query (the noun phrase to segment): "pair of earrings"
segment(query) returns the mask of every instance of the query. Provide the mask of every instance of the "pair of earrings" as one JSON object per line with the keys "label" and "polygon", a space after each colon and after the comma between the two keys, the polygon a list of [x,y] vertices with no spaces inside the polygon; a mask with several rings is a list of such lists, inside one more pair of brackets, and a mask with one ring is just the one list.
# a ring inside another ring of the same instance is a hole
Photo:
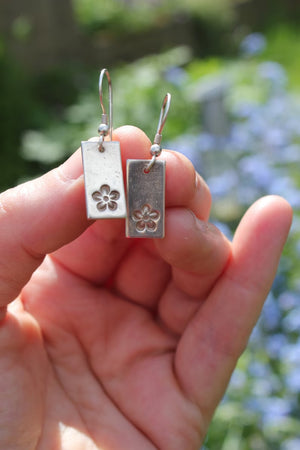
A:
{"label": "pair of earrings", "polygon": [[[102,111],[101,122],[98,128],[99,141],[83,141],[81,144],[84,174],[87,212],[87,217],[91,219],[126,218],[126,236],[134,238],[164,238],[165,196],[165,162],[156,159],[162,151],[161,147],[162,133],[169,109],[172,95],[166,94],[162,106],[157,130],[153,144],[150,149],[151,159],[147,160],[137,159],[129,159],[126,166],[127,176],[127,200],[125,194],[121,159],[120,144],[116,141],[112,141],[112,88],[110,75],[106,68],[100,72],[99,83],[99,94]],[[109,91],[109,119],[103,103],[103,79],[106,74]],[[111,141],[103,140],[108,133]]]}

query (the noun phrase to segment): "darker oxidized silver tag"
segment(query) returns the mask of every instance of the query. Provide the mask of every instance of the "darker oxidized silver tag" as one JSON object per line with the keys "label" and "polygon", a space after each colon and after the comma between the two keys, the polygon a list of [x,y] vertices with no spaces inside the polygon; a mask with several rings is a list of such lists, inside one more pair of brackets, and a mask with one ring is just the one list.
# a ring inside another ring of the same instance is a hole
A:
{"label": "darker oxidized silver tag", "polygon": [[164,238],[165,201],[165,161],[156,160],[155,164],[151,167],[150,171],[146,171],[150,160],[127,160],[127,209],[126,232],[126,237],[143,238]]}

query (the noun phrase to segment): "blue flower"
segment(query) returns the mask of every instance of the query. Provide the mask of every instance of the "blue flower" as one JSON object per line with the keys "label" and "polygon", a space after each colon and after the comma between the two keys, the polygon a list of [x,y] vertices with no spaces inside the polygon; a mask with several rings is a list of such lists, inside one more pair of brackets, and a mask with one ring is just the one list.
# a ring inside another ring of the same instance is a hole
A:
{"label": "blue flower", "polygon": [[192,161],[197,170],[201,170],[202,160],[202,153],[206,151],[207,149],[205,145],[201,140],[201,136],[195,135],[186,134],[181,136],[180,136],[174,140],[169,144],[166,145],[166,147],[169,147],[176,151],[178,151],[183,154]]}
{"label": "blue flower", "polygon": [[264,139],[266,146],[270,148],[279,147],[281,148],[286,147],[289,142],[288,135],[286,131],[282,127],[276,126],[278,127],[271,127],[266,130]]}
{"label": "blue flower", "polygon": [[[299,331],[300,329],[300,307],[298,307],[292,309],[283,320],[283,325],[284,329],[288,332],[292,332]],[[300,355],[300,345],[298,349],[299,353],[299,357]]]}
{"label": "blue flower", "polygon": [[273,194],[277,194],[283,196],[286,200],[290,202],[291,206],[296,209],[300,208],[300,193],[299,189],[295,186],[293,181],[290,176],[284,175],[280,175],[282,176],[275,177],[270,181],[268,189],[268,193]]}
{"label": "blue flower", "polygon": [[234,369],[236,370],[234,371],[230,381],[230,385],[231,389],[239,390],[244,388],[245,386],[247,381],[247,377],[244,371],[238,369]]}
{"label": "blue flower", "polygon": [[268,296],[262,311],[263,327],[269,331],[275,330],[277,328],[281,321],[281,312],[278,303],[275,299],[273,293],[272,295],[272,291]]}
{"label": "blue flower", "polygon": [[233,170],[229,170],[220,174],[220,175],[207,178],[207,182],[209,187],[210,187],[211,193],[214,199],[221,198],[225,197],[232,189],[237,187],[239,183],[238,174]]}
{"label": "blue flower", "polygon": [[252,56],[260,54],[265,50],[267,42],[266,41],[265,37],[260,33],[256,32],[257,33],[252,33],[246,36],[243,40],[240,45],[240,49],[242,53],[246,56]]}
{"label": "blue flower", "polygon": [[263,411],[263,421],[265,425],[271,425],[275,426],[285,422],[286,418],[291,414],[292,408],[290,403],[287,398],[270,397],[264,399],[262,407]]}
{"label": "blue flower", "polygon": [[166,71],[164,75],[166,80],[176,86],[180,86],[184,84],[187,80],[188,76],[185,70],[179,67],[173,66],[174,67],[169,67]]}
{"label": "blue flower", "polygon": [[294,308],[299,302],[299,296],[300,295],[295,292],[291,291],[285,291],[280,295],[278,299],[278,303],[282,311],[288,311]]}
{"label": "blue flower", "polygon": [[[299,338],[297,342],[292,344],[288,344],[285,346],[285,350],[282,355],[282,362],[287,365],[291,367],[297,367],[299,371],[300,369],[300,343]],[[293,331],[296,329],[292,328],[293,329],[288,331]]]}
{"label": "blue flower", "polygon": [[281,358],[282,354],[284,353],[285,349],[288,344],[288,341],[287,336],[281,333],[278,333],[267,336],[265,345],[269,356],[274,359],[278,359]]}
{"label": "blue flower", "polygon": [[270,369],[268,365],[257,360],[253,360],[250,365],[249,363],[248,372],[249,374],[257,378],[258,377],[264,377],[268,378],[270,374]]}
{"label": "blue flower", "polygon": [[272,169],[269,159],[266,155],[260,155],[256,154],[242,158],[238,164],[238,168],[242,171],[243,178],[244,177],[250,176],[252,181],[256,186],[260,188],[267,189],[273,179],[276,178],[276,171],[273,167]]}
{"label": "blue flower", "polygon": [[262,63],[258,66],[258,75],[263,79],[270,82],[273,87],[283,89],[286,87],[287,83],[287,77],[286,72],[282,65],[276,62],[271,61],[267,61]]}
{"label": "blue flower", "polygon": [[231,130],[230,142],[229,146],[230,145],[232,150],[236,150],[244,152],[250,148],[251,148],[253,140],[251,134],[247,125],[247,123],[234,123]]}
{"label": "blue flower", "polygon": [[292,393],[296,393],[296,394],[300,393],[300,384],[299,367],[296,367],[296,368],[289,371],[290,372],[286,374],[285,378],[285,382],[288,388]]}
{"label": "blue flower", "polygon": [[298,438],[292,439],[286,439],[285,442],[283,442],[281,446],[281,450],[299,450],[300,448],[300,435]]}

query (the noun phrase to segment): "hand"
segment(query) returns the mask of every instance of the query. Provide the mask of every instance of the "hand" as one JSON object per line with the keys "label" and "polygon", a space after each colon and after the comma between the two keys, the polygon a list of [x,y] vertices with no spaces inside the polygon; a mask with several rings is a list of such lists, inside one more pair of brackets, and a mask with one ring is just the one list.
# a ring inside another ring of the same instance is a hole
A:
{"label": "hand", "polygon": [[[80,152],[76,152],[64,165],[40,178],[3,193],[0,198],[0,304],[2,315],[0,326],[0,448],[5,450],[50,449],[77,450],[103,449],[146,450],[150,449],[183,450],[198,449],[204,438],[214,411],[223,395],[233,370],[259,314],[274,277],[280,255],[290,227],[292,213],[289,205],[279,197],[263,198],[252,206],[240,223],[232,244],[207,221],[211,202],[208,188],[187,159],[178,153],[164,151],[161,157],[167,160],[166,189],[166,236],[164,240],[125,239],[123,220],[105,220],[92,223],[85,218],[84,190]],[[142,132],[132,126],[116,130],[115,136],[121,143],[123,162],[128,158],[149,158],[150,142]]]}

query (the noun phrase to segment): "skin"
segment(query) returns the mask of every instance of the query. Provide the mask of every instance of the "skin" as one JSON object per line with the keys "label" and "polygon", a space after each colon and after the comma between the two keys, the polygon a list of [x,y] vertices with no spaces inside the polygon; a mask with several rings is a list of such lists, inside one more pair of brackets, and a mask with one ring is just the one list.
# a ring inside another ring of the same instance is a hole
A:
{"label": "skin", "polygon": [[[208,222],[211,200],[208,188],[186,157],[174,152],[164,151],[161,157],[167,160],[166,189],[166,237],[162,240],[124,238],[124,220],[105,220],[92,223],[86,219],[81,157],[78,150],[71,158],[58,168],[40,178],[5,192],[0,197],[0,447],[7,450],[30,449],[47,450],[136,449],[197,450],[203,441],[214,412],[223,395],[237,361],[244,349],[274,278],[282,249],[288,234],[292,218],[291,208],[283,198],[273,196],[260,199],[245,214],[231,243]],[[132,127],[123,127],[115,132],[114,140],[120,140],[123,163],[129,158],[149,158],[150,140],[139,130]]]}

